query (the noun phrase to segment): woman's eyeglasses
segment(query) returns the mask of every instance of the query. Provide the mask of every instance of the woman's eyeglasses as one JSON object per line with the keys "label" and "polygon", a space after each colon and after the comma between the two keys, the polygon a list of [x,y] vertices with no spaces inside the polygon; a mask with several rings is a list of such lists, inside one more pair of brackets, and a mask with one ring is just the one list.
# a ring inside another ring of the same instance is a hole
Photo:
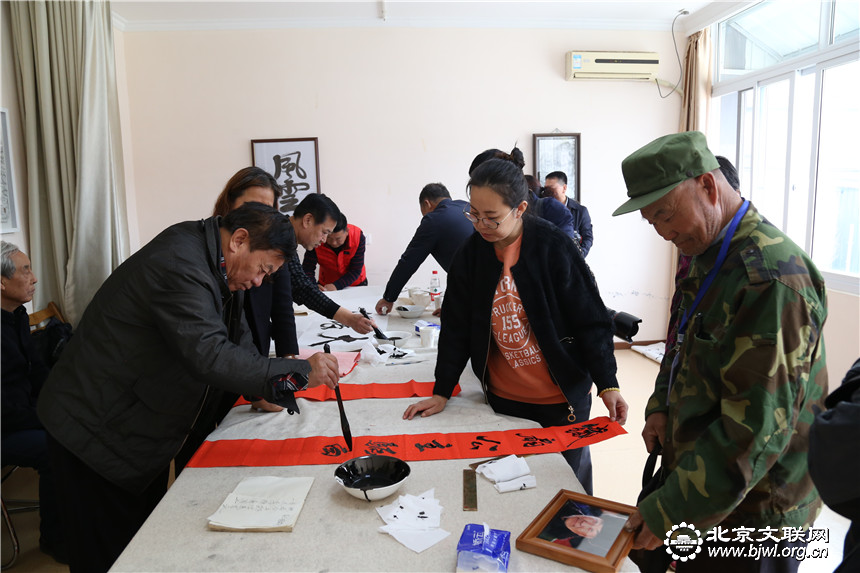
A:
{"label": "woman's eyeglasses", "polygon": [[474,215],[468,210],[464,210],[464,214],[466,218],[474,224],[481,222],[485,227],[492,229],[497,229],[510,215],[516,208],[515,206],[507,215],[500,220],[495,220],[491,218],[480,218]]}

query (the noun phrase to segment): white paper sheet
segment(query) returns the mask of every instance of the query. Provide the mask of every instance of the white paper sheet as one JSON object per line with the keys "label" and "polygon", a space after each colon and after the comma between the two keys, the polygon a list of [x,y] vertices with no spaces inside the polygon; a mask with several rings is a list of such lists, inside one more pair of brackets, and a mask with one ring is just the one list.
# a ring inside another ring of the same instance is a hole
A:
{"label": "white paper sheet", "polygon": [[406,495],[399,496],[398,500],[388,505],[377,508],[377,512],[386,524],[378,529],[382,532],[387,533],[405,546],[419,553],[432,546],[447,537],[451,533],[440,528],[442,507],[438,500],[434,496],[434,488],[418,496]]}
{"label": "white paper sheet", "polygon": [[507,481],[501,482],[497,482],[494,486],[499,493],[504,493],[526,489],[528,489],[536,487],[536,477],[532,475],[526,475]]}
{"label": "white paper sheet", "polygon": [[504,482],[530,474],[531,472],[525,460],[515,455],[509,455],[507,457],[487,462],[477,467],[476,472],[483,475],[487,478],[494,482]]}

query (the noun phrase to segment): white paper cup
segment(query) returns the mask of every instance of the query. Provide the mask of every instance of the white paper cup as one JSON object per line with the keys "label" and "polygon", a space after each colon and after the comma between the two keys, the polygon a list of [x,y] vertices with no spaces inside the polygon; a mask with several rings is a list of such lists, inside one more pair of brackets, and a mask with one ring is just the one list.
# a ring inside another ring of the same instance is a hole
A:
{"label": "white paper cup", "polygon": [[434,327],[421,327],[419,331],[421,342],[421,346],[425,348],[433,348],[437,346],[439,330]]}

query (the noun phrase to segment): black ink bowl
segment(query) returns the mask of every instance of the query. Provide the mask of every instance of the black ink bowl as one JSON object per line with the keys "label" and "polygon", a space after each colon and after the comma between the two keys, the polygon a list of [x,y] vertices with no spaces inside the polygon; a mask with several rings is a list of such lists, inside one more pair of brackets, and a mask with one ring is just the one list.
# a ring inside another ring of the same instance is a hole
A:
{"label": "black ink bowl", "polygon": [[372,501],[383,499],[395,493],[407,479],[411,471],[409,465],[404,461],[392,456],[378,455],[373,454],[350,459],[339,466],[335,471],[335,480],[342,485],[345,490],[356,498]]}

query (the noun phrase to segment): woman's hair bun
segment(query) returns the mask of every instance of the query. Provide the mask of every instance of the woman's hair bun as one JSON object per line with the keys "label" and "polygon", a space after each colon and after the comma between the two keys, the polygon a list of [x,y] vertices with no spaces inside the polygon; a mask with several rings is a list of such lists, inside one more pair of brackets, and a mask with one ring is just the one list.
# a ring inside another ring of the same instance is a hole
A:
{"label": "woman's hair bun", "polygon": [[525,165],[524,156],[522,152],[518,147],[514,147],[508,155],[507,153],[507,159],[515,164],[522,169]]}

